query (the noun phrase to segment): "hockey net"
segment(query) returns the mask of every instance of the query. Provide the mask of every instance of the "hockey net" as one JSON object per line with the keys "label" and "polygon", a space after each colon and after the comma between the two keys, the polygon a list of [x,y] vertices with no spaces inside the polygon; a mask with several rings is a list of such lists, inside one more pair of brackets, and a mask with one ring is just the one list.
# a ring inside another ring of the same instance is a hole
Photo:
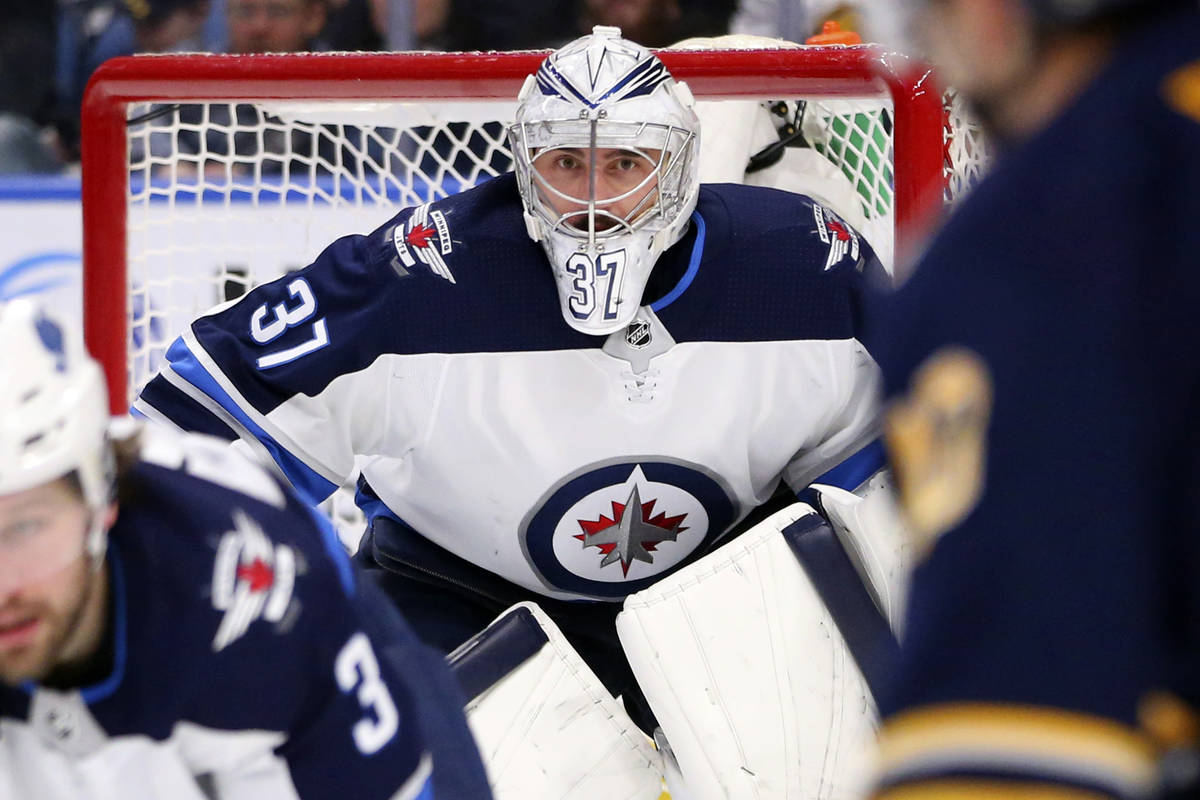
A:
{"label": "hockey net", "polygon": [[[239,297],[253,286],[308,263],[327,245],[344,234],[369,232],[404,207],[445,196],[512,169],[505,132],[522,82],[544,56],[537,53],[409,54],[300,54],[253,56],[141,56],[110,61],[94,77],[84,101],[83,187],[84,225],[84,333],[90,350],[104,364],[113,412],[122,413],[160,364],[170,343],[193,318],[218,303]],[[931,87],[928,72],[900,57],[867,47],[812,47],[787,50],[667,51],[660,54],[676,78],[687,82],[700,103],[717,105],[731,101],[803,101],[805,143],[841,175],[865,221],[863,232],[887,262],[914,242],[935,209],[959,197],[978,177],[986,158],[978,135],[953,102]],[[725,134],[705,128],[702,143]]]}

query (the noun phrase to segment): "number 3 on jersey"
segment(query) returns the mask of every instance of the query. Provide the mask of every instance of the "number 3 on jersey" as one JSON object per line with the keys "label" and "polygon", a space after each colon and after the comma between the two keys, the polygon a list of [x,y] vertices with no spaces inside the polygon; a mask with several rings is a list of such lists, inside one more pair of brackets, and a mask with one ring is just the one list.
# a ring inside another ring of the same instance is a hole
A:
{"label": "number 3 on jersey", "polygon": [[[283,335],[288,329],[307,321],[316,313],[317,303],[309,285],[304,278],[296,278],[286,285],[289,293],[297,303],[289,308],[285,301],[270,307],[265,302],[253,311],[250,322],[250,334],[258,344],[268,344]],[[282,365],[329,345],[326,321],[323,317],[312,322],[313,336],[300,344],[257,358],[258,369],[266,369]]]}
{"label": "number 3 on jersey", "polygon": [[369,640],[363,632],[357,632],[349,639],[337,656],[334,667],[336,681],[342,692],[347,693],[357,689],[356,695],[360,705],[372,713],[356,722],[352,728],[353,739],[359,751],[365,755],[370,755],[378,751],[392,739],[398,729],[399,713],[380,673],[379,666]]}
{"label": "number 3 on jersey", "polygon": [[573,292],[569,300],[569,306],[572,313],[578,319],[587,319],[595,310],[598,296],[603,294],[603,319],[610,320],[617,318],[617,305],[624,274],[626,255],[624,249],[608,253],[601,253],[594,262],[584,253],[573,253],[566,263],[566,271],[575,276],[572,282]]}

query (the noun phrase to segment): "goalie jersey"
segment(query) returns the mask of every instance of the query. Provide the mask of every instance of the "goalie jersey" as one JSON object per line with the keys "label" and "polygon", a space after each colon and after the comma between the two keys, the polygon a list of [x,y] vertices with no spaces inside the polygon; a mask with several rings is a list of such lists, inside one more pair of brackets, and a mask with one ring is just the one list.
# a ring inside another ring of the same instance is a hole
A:
{"label": "goalie jersey", "polygon": [[[925,558],[914,573],[898,679],[882,706],[880,797],[1196,797],[1200,767],[1200,336],[1195,318],[1200,304],[1200,103],[1200,12],[1192,2],[1126,34],[1108,65],[1053,123],[1009,152],[1004,162],[966,199],[897,296],[880,364],[902,413],[889,423],[889,449],[910,515],[926,533]],[[941,421],[945,436],[907,420]]]}
{"label": "goalie jersey", "polygon": [[279,467],[310,501],[319,501],[360,468],[360,502],[371,516],[391,516],[396,539],[374,545],[401,560],[425,543],[545,597],[618,600],[701,555],[748,512],[769,499],[783,477],[795,490],[863,450],[846,468],[866,478],[882,461],[880,449],[863,449],[877,437],[878,368],[859,338],[863,276],[882,271],[869,245],[831,211],[798,194],[730,185],[702,186],[689,232],[660,258],[651,281],[656,297],[627,328],[604,338],[575,332],[561,318],[554,280],[541,248],[527,237],[514,177],[508,174],[450,198],[404,210],[373,234],[339,239],[306,268],[256,288],[243,298],[200,317],[170,348],[167,366],[145,388],[133,409],[145,416],[247,442]]}
{"label": "goalie jersey", "polygon": [[118,519],[108,534],[110,674],[98,682],[76,690],[58,690],[27,683],[18,688],[0,685],[0,798],[10,800],[78,800],[171,798],[175,800],[309,800],[433,798],[431,771],[482,770],[470,747],[452,755],[418,726],[419,711],[378,609],[388,607],[382,596],[371,606],[330,526],[262,470],[230,452],[225,443],[189,441],[186,446],[163,431],[143,441],[143,459],[128,476],[134,495],[121,501]]}

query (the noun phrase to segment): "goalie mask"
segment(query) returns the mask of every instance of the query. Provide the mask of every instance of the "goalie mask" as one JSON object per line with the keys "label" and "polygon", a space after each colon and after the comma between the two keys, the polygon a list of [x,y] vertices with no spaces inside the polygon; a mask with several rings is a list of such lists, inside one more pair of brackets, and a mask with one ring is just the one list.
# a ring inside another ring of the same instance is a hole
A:
{"label": "goalie mask", "polygon": [[[83,543],[87,553],[97,565],[106,546],[105,512],[113,497],[113,452],[107,438],[108,410],[104,379],[99,367],[59,324],[47,317],[29,300],[16,300],[0,306],[0,393],[0,496],[17,493],[74,473],[77,477],[91,520]],[[44,556],[36,560],[36,570],[49,574],[80,555],[78,542],[69,547],[47,541]]]}
{"label": "goalie mask", "polygon": [[589,34],[552,53],[522,87],[515,121],[509,132],[528,233],[547,253],[556,280],[564,318],[571,327],[588,334],[603,335],[621,329],[634,318],[653,267],[661,253],[682,237],[697,199],[697,160],[699,124],[687,85],[675,82],[659,59],[642,46],[621,38],[619,29],[599,25]]}

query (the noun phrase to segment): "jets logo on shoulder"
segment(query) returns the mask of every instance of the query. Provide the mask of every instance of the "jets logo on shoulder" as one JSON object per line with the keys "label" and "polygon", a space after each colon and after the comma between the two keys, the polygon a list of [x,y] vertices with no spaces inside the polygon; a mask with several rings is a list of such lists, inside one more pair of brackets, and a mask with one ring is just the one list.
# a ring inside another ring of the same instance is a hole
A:
{"label": "jets logo on shoulder", "polygon": [[521,526],[522,545],[530,564],[548,587],[598,599],[618,599],[647,586],[692,560],[733,523],[736,506],[731,492],[714,474],[699,465],[656,459],[591,464],[560,482],[535,506]]}
{"label": "jets logo on shoulder", "polygon": [[814,203],[813,208],[814,221],[821,241],[830,247],[824,268],[826,272],[839,263],[849,255],[852,260],[857,261],[859,257],[859,237],[849,226],[830,210],[819,204]]}
{"label": "jets logo on shoulder", "polygon": [[393,229],[393,242],[399,258],[405,267],[414,267],[418,262],[429,268],[431,272],[455,284],[455,279],[443,257],[452,252],[452,243],[445,215],[441,210],[430,210],[431,202],[417,207],[404,226],[398,225]]}
{"label": "jets logo on shoulder", "polygon": [[218,545],[213,574],[212,601],[214,609],[225,612],[212,642],[214,652],[219,651],[243,635],[254,621],[261,618],[271,622],[280,622],[291,603],[296,573],[296,559],[294,551],[285,545],[273,543],[251,517],[241,510],[234,510],[233,515],[234,528],[223,535]]}

